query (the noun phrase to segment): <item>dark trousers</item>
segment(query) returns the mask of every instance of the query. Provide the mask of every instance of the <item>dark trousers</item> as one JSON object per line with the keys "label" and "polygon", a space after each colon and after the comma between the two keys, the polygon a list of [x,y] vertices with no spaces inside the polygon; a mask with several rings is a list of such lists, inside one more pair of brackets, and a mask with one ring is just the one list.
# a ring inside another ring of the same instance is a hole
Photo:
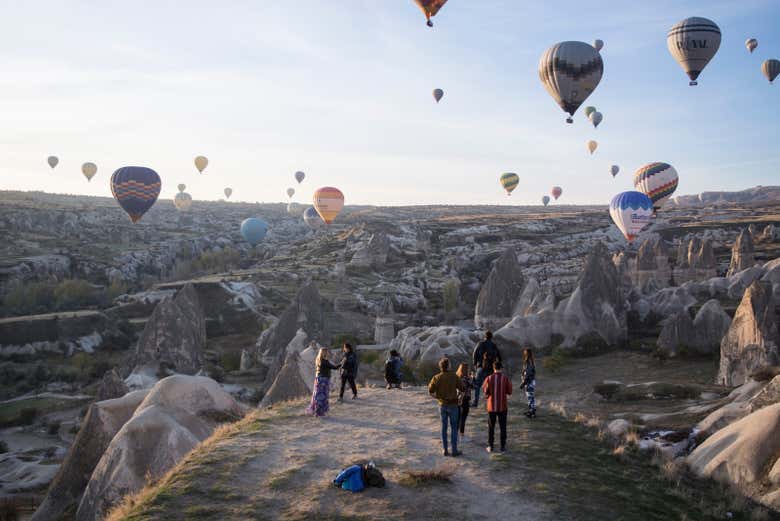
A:
{"label": "dark trousers", "polygon": [[500,431],[500,445],[503,450],[506,446],[507,432],[507,411],[500,412],[488,412],[488,425],[489,429],[488,436],[488,443],[490,448],[493,448],[494,444],[494,436],[496,420],[498,420]]}
{"label": "dark trousers", "polygon": [[461,434],[464,434],[466,420],[469,413],[470,407],[470,400],[466,400],[460,407],[459,416],[459,430]]}
{"label": "dark trousers", "polygon": [[357,396],[357,390],[355,382],[355,378],[354,375],[350,375],[342,374],[341,377],[340,398],[343,398],[346,385],[348,382],[354,396]]}

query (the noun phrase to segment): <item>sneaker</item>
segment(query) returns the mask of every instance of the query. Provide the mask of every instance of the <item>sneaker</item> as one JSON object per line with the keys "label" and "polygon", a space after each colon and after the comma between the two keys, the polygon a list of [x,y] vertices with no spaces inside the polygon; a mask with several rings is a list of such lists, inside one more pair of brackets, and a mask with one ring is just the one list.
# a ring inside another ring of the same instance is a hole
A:
{"label": "sneaker", "polygon": [[506,447],[501,447],[500,450],[501,453],[506,453],[507,451]]}
{"label": "sneaker", "polygon": [[355,400],[359,397],[357,395],[353,395],[352,399]]}
{"label": "sneaker", "polygon": [[392,387],[389,383],[386,387],[388,389],[392,389]]}
{"label": "sneaker", "polygon": [[442,455],[446,457],[450,456],[449,450],[445,449],[442,451]]}
{"label": "sneaker", "polygon": [[491,453],[493,452],[493,448],[489,446],[487,447],[486,448],[486,452]]}
{"label": "sneaker", "polygon": [[457,450],[454,450],[451,455],[453,456],[451,457],[457,457],[462,455],[462,452]]}

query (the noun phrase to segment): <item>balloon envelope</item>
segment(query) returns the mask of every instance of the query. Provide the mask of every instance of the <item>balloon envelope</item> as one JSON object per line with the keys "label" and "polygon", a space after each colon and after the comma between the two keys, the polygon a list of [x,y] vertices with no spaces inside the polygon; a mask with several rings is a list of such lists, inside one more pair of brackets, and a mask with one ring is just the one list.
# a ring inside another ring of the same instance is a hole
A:
{"label": "balloon envelope", "polygon": [[544,206],[546,206],[548,205],[550,201],[550,197],[546,195],[545,194],[542,198],[542,202]]}
{"label": "balloon envelope", "polygon": [[604,44],[604,42],[600,39],[596,39],[593,43],[593,47],[598,51],[599,51],[603,48]]}
{"label": "balloon envelope", "polygon": [[308,207],[303,214],[303,218],[305,222],[310,228],[315,229],[319,228],[325,225],[325,223],[322,219],[317,211],[314,207]]}
{"label": "balloon envelope", "polygon": [[224,193],[227,199],[228,197],[228,200],[231,196],[233,191],[232,188],[227,187],[227,188],[224,189]]}
{"label": "balloon envelope", "polygon": [[667,46],[669,51],[690,79],[690,85],[696,85],[698,76],[717,52],[721,42],[721,33],[719,27],[713,21],[699,17],[691,17],[677,23],[669,31],[667,37]]}
{"label": "balloon envelope", "polygon": [[194,159],[194,163],[199,172],[202,173],[205,168],[207,167],[208,163],[208,159],[204,156],[198,156]]}
{"label": "balloon envelope", "polygon": [[552,197],[556,200],[559,198],[562,193],[562,188],[559,186],[554,186],[551,191]]}
{"label": "balloon envelope", "polygon": [[295,172],[294,176],[296,180],[299,184],[305,179],[305,173],[301,171],[296,171],[298,172]]}
{"label": "balloon envelope", "polygon": [[620,169],[618,165],[612,165],[610,169],[610,172],[613,177],[615,177],[618,173]]}
{"label": "balloon envelope", "polygon": [[56,167],[59,161],[58,157],[54,156],[50,156],[47,158],[47,162],[52,169]]}
{"label": "balloon envelope", "polygon": [[241,224],[240,230],[243,238],[253,246],[259,244],[264,238],[268,230],[268,225],[263,219],[252,217],[244,220]]}
{"label": "balloon envelope", "polygon": [[749,51],[751,53],[756,49],[758,45],[758,41],[754,38],[751,38],[746,41],[745,45],[746,47]]}
{"label": "balloon envelope", "polygon": [[89,182],[92,178],[97,172],[97,166],[91,162],[87,162],[82,165],[82,172]]}
{"label": "balloon envelope", "polygon": [[129,216],[132,222],[137,222],[155,204],[161,189],[161,180],[158,174],[150,168],[134,166],[128,166],[117,169],[111,176],[110,184],[112,193],[119,204]]}
{"label": "balloon envelope", "polygon": [[186,189],[186,185],[182,183],[179,183],[177,187],[180,192],[182,192]]}
{"label": "balloon envelope", "polygon": [[344,204],[344,196],[342,192],[336,188],[332,187],[322,187],[315,191],[313,199],[314,207],[326,224],[331,224],[343,208]]}
{"label": "balloon envelope", "polygon": [[672,166],[666,163],[654,162],[643,166],[635,172],[633,182],[636,189],[646,195],[652,200],[654,208],[658,209],[669,199],[676,189],[678,185],[678,173]]}
{"label": "balloon envelope", "polygon": [[584,112],[585,116],[589,118],[591,114],[597,110],[596,107],[592,106],[587,106],[584,110]]}
{"label": "balloon envelope", "polygon": [[[583,42],[573,41],[567,41],[553,45],[542,56],[539,63],[539,76],[545,88],[562,109],[571,116],[596,88],[599,83],[603,73],[603,62],[600,54],[593,46]],[[570,116],[567,120],[570,124],[573,120]]]}
{"label": "balloon envelope", "polygon": [[182,191],[177,193],[173,201],[176,208],[180,211],[187,211],[191,207],[192,203],[192,197],[187,193]]}
{"label": "balloon envelope", "polygon": [[438,103],[442,98],[444,94],[443,90],[439,88],[437,88],[433,90],[433,96],[436,102]]}
{"label": "balloon envelope", "polygon": [[425,16],[428,26],[432,28],[433,24],[430,19],[430,18],[435,16],[441,8],[448,0],[414,0]]}
{"label": "balloon envelope", "polygon": [[762,63],[762,72],[771,84],[780,72],[780,61],[776,59],[769,59]]}
{"label": "balloon envelope", "polygon": [[507,195],[511,195],[511,192],[518,186],[519,182],[519,176],[514,173],[505,173],[500,176],[500,182],[503,188],[507,191]]}
{"label": "balloon envelope", "polygon": [[612,200],[610,204],[610,215],[613,221],[630,243],[651,220],[653,212],[653,204],[649,197],[640,192],[634,191],[628,191],[616,195]]}
{"label": "balloon envelope", "polygon": [[292,188],[288,188],[286,191],[287,196],[290,198],[295,194],[295,190]]}
{"label": "balloon envelope", "polygon": [[596,111],[590,114],[589,118],[592,123],[594,127],[598,127],[598,126],[601,122],[603,120],[603,116],[600,112]]}
{"label": "balloon envelope", "polygon": [[597,142],[593,140],[589,140],[587,143],[587,147],[591,154],[597,149],[598,145],[598,143]]}

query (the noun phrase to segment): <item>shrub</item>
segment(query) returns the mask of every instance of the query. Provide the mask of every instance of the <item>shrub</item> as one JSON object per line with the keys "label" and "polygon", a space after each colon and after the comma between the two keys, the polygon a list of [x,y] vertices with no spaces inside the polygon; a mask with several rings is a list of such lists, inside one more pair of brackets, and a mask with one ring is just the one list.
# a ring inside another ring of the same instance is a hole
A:
{"label": "shrub", "polygon": [[77,372],[82,381],[87,381],[102,377],[104,373],[112,367],[108,361],[96,358],[96,355],[83,352],[79,352],[71,357],[71,363],[73,367]]}
{"label": "shrub", "polygon": [[547,356],[542,359],[542,365],[544,369],[553,373],[560,371],[563,367],[569,363],[571,357],[562,349],[557,347],[553,350],[551,355]]}
{"label": "shrub", "polygon": [[227,271],[238,266],[240,259],[240,255],[237,250],[230,248],[226,248],[216,251],[208,251],[203,253],[193,264],[194,268],[198,271],[210,273]]}
{"label": "shrub", "polygon": [[110,284],[106,290],[106,295],[109,301],[113,301],[115,299],[119,296],[127,293],[129,288],[127,284],[120,280],[115,280]]}
{"label": "shrub", "polygon": [[19,425],[30,425],[34,422],[37,417],[39,413],[38,409],[34,407],[30,407],[21,409],[18,421]]}
{"label": "shrub", "polygon": [[47,432],[48,434],[53,436],[58,434],[61,426],[61,422],[56,420],[48,423],[46,427],[47,428]]}
{"label": "shrub", "polygon": [[98,293],[94,287],[86,281],[79,279],[69,279],[58,284],[54,290],[54,296],[56,309],[62,310],[77,309],[96,304],[98,300]]}
{"label": "shrub", "polygon": [[380,361],[380,353],[377,351],[361,351],[358,353],[360,364],[373,365]]}
{"label": "shrub", "polygon": [[49,379],[49,372],[46,367],[42,364],[37,364],[34,370],[32,375],[32,379],[36,382],[41,383],[47,382]]}
{"label": "shrub", "polygon": [[9,448],[7,442],[3,441],[5,440],[0,440],[0,454],[3,454],[8,452]]}
{"label": "shrub", "polygon": [[346,333],[342,333],[332,337],[331,345],[333,346],[333,349],[341,349],[344,343],[348,343],[355,348],[360,342],[359,338],[351,334]]}
{"label": "shrub", "polygon": [[17,315],[44,313],[52,310],[53,295],[54,289],[52,284],[47,282],[30,282],[26,283],[18,282],[11,285],[3,301],[3,306],[4,314]]}
{"label": "shrub", "polygon": [[457,279],[450,279],[445,282],[442,288],[443,294],[443,303],[445,312],[449,313],[455,310],[458,304],[460,284]]}
{"label": "shrub", "polygon": [[220,365],[226,372],[236,371],[240,369],[241,353],[237,351],[223,352],[220,358]]}

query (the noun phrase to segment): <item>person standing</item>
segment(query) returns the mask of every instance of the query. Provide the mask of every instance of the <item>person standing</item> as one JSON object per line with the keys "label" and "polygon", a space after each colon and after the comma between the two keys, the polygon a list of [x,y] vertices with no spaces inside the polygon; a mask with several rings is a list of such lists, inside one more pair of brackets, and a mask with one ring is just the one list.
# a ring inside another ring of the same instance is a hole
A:
{"label": "person standing", "polygon": [[307,413],[318,417],[322,417],[326,415],[329,409],[329,399],[331,371],[340,367],[340,365],[334,365],[329,360],[329,350],[326,348],[320,348],[316,360],[316,369],[315,380],[310,404],[306,410]]}
{"label": "person standing", "polygon": [[512,386],[511,381],[502,371],[502,364],[499,360],[493,363],[494,372],[485,380],[482,389],[486,397],[488,416],[488,445],[486,448],[487,452],[493,452],[494,448],[494,438],[496,421],[498,421],[500,432],[500,451],[505,453],[506,449],[507,431],[508,398],[512,393]]}
{"label": "person standing", "polygon": [[471,400],[471,393],[474,388],[473,374],[470,373],[468,364],[460,364],[456,373],[461,380],[464,386],[463,390],[458,390],[459,420],[459,431],[461,440],[465,439],[465,424],[470,410]]}
{"label": "person standing", "polygon": [[523,350],[522,360],[523,358],[523,367],[521,384],[520,388],[525,390],[528,403],[528,409],[525,415],[529,418],[535,418],[536,414],[535,395],[535,389],[536,385],[535,376],[535,362],[533,353],[531,349],[527,348]]}
{"label": "person standing", "polygon": [[462,454],[457,448],[458,438],[459,417],[458,392],[465,390],[462,381],[454,372],[450,371],[450,360],[444,356],[438,363],[440,372],[431,379],[428,386],[429,393],[436,398],[440,406],[441,428],[441,436],[444,456],[449,456],[448,445],[448,426],[450,431],[450,438],[452,449],[452,456],[456,457]]}
{"label": "person standing", "polygon": [[344,343],[342,349],[344,358],[342,360],[340,372],[341,384],[339,397],[339,401],[343,401],[344,393],[346,385],[349,384],[351,390],[353,395],[353,400],[357,398],[357,390],[355,381],[357,373],[358,360],[353,348],[350,343]]}
{"label": "person standing", "polygon": [[474,400],[471,407],[477,407],[479,398],[480,390],[485,379],[492,374],[494,361],[502,361],[501,355],[496,344],[492,341],[493,333],[489,330],[484,333],[484,339],[477,344],[473,352],[473,363],[476,370]]}

